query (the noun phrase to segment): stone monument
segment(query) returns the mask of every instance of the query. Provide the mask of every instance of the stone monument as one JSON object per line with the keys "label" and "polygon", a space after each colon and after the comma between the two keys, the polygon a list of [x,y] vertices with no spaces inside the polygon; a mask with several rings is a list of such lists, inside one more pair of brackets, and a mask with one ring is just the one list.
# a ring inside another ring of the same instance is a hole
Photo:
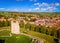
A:
{"label": "stone monument", "polygon": [[15,20],[16,21],[12,20],[11,23],[11,33],[14,34],[20,34],[19,22]]}

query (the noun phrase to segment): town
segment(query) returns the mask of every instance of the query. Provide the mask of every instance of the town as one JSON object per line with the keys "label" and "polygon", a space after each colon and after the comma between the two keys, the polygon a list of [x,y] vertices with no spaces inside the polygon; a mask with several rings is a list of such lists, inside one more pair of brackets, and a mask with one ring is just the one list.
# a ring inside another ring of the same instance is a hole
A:
{"label": "town", "polygon": [[[20,14],[20,16],[17,14],[10,14],[13,16],[19,16],[17,18],[19,22],[23,21],[25,25],[26,24],[29,23],[35,25],[39,25],[49,27],[57,27],[59,30],[60,26],[60,15],[58,15],[58,16],[52,13],[54,15],[52,17],[46,16],[45,16],[41,18],[38,14],[38,13],[34,15],[33,12],[30,16],[30,14]],[[5,20],[9,21],[14,20],[14,17],[3,17],[1,14],[0,17],[0,21],[7,21]],[[8,12],[7,12],[8,14],[10,13]],[[55,16],[57,17],[54,17]]]}
{"label": "town", "polygon": [[[20,31],[21,31],[21,33],[28,34],[33,36],[36,36],[41,38],[42,37],[42,39],[44,39],[45,41],[48,41],[48,42],[40,42],[40,43],[47,43],[50,42],[50,43],[55,43],[55,42],[58,43],[60,41],[60,13],[46,13],[46,12],[44,13],[44,12],[41,12],[41,13],[38,12],[38,13],[34,13],[34,12],[0,12],[0,28],[2,28],[2,29],[0,29],[0,30],[4,30],[4,28],[1,27],[6,27],[6,29],[5,30],[8,29],[8,30],[11,30],[10,26],[11,26],[11,22],[12,20],[15,20],[19,22],[19,25],[20,25]],[[49,34],[49,38],[52,38],[52,40],[47,38]],[[34,32],[38,32],[38,33],[33,34]],[[39,43],[39,41],[38,42],[35,41],[35,43]],[[59,40],[59,41],[54,41],[54,40]],[[47,36],[45,39],[44,37]],[[44,34],[46,35],[44,36]],[[48,15],[48,14],[50,14]],[[40,33],[38,34],[38,33]],[[35,35],[35,34],[37,34]],[[35,40],[35,39],[33,38]],[[52,15],[53,14],[53,15]],[[8,27],[9,27],[9,28]],[[33,31],[33,32],[32,31]],[[31,32],[32,32],[32,33]],[[31,33],[31,34],[30,33]],[[40,34],[41,33],[41,34]],[[11,35],[11,34],[10,34]],[[39,35],[40,34],[40,35]],[[37,36],[38,35],[38,36]],[[42,36],[41,35],[42,35]],[[31,36],[30,36],[31,37]],[[41,37],[40,37],[41,36]],[[53,38],[52,37],[53,37]],[[33,41],[34,42],[34,41]]]}
{"label": "town", "polygon": [[60,43],[60,0],[0,0],[0,43]]}

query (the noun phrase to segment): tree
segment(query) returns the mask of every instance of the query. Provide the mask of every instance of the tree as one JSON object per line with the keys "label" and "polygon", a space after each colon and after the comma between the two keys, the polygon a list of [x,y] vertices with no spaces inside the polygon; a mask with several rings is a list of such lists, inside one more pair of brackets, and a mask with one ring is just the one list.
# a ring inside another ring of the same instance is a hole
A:
{"label": "tree", "polygon": [[39,26],[35,26],[34,31],[39,32]]}
{"label": "tree", "polygon": [[34,18],[34,19],[29,20],[32,22],[33,22],[37,20]]}
{"label": "tree", "polygon": [[39,29],[40,32],[46,34],[46,27],[44,26],[40,26]]}
{"label": "tree", "polygon": [[32,31],[34,31],[35,27],[36,26],[31,24],[30,26]]}
{"label": "tree", "polygon": [[3,27],[2,22],[1,20],[0,23],[0,27]]}
{"label": "tree", "polygon": [[60,39],[60,29],[58,29],[57,32],[57,38]]}
{"label": "tree", "polygon": [[57,37],[57,27],[51,27],[52,31],[51,32],[51,36]]}
{"label": "tree", "polygon": [[24,28],[24,22],[22,20],[20,23],[20,27],[23,28]]}
{"label": "tree", "polygon": [[25,29],[27,29],[31,30],[31,26],[28,22],[25,26]]}
{"label": "tree", "polygon": [[46,32],[47,35],[51,35],[51,32],[53,32],[52,29],[53,28],[47,27]]}

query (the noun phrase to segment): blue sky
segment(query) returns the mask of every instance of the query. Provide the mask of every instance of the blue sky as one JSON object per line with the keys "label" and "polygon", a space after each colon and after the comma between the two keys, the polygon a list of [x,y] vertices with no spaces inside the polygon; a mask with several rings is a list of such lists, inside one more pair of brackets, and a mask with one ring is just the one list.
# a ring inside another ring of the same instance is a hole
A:
{"label": "blue sky", "polygon": [[60,1],[58,0],[0,0],[0,11],[10,11],[23,12],[60,12]]}

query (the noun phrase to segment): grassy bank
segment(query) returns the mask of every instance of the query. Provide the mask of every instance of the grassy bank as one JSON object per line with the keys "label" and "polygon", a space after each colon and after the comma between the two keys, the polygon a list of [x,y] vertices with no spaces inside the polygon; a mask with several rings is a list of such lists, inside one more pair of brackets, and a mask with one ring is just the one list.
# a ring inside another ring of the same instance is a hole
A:
{"label": "grassy bank", "polygon": [[38,32],[32,31],[27,31],[23,28],[21,28],[21,32],[28,34],[32,36],[38,37],[46,40],[47,43],[54,43],[54,37],[44,34]]}

